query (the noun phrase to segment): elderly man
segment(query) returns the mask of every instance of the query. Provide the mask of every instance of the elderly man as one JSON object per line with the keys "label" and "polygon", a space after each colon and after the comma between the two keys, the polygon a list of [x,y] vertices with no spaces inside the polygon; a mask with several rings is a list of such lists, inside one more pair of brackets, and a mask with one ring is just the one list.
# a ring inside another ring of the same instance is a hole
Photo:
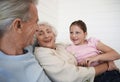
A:
{"label": "elderly man", "polygon": [[24,48],[27,46],[34,42],[33,41],[34,34],[37,28],[37,23],[38,19],[37,10],[35,4],[36,0],[0,0],[0,82],[50,82],[50,81],[46,75],[43,70],[35,59],[34,55],[28,50]]}

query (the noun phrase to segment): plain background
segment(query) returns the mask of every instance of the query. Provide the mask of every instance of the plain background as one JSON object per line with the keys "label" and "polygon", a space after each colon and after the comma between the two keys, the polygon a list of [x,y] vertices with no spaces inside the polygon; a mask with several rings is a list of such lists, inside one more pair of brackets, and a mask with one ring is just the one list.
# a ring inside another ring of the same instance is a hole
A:
{"label": "plain background", "polygon": [[99,39],[104,43],[118,51],[120,53],[120,17],[120,0],[39,0],[38,7],[37,5],[39,16],[39,22],[47,22],[51,24],[56,28],[58,33],[57,40],[56,42],[72,43],[71,42],[69,38],[69,27],[72,22],[76,20],[82,20],[86,23],[88,30],[88,36],[86,37],[95,37]]}

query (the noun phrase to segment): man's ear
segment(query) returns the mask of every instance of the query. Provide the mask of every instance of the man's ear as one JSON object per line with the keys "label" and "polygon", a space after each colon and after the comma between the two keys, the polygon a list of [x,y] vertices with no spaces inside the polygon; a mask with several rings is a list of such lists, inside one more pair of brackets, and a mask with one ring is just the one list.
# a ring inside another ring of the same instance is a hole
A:
{"label": "man's ear", "polygon": [[12,29],[17,32],[21,33],[23,31],[21,30],[22,24],[22,20],[18,18],[16,18],[12,23]]}

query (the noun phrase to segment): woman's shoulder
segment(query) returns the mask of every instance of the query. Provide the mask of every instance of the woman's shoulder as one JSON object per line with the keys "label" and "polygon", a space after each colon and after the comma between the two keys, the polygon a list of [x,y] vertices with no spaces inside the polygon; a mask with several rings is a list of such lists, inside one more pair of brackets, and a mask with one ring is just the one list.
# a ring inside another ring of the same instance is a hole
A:
{"label": "woman's shoulder", "polygon": [[67,47],[71,45],[72,44],[66,43],[56,43],[56,46],[61,47]]}
{"label": "woman's shoulder", "polygon": [[50,53],[51,51],[51,49],[50,48],[40,47],[35,47],[34,53],[39,53],[37,54],[41,53],[40,54]]}

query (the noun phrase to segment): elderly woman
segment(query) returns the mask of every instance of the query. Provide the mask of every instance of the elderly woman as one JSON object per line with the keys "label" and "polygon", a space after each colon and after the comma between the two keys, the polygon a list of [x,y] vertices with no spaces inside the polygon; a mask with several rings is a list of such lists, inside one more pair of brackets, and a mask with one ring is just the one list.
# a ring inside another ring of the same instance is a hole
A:
{"label": "elderly woman", "polygon": [[[41,23],[43,24],[39,24],[39,28],[36,34],[38,44],[39,44],[37,48],[36,46],[34,53],[41,66],[43,67],[47,74],[53,82],[91,82],[95,81],[93,82],[99,82],[97,81],[98,80],[94,81],[94,77],[101,74],[102,73],[106,71],[107,71],[108,67],[108,65],[107,63],[101,64],[95,67],[87,67],[77,66],[77,62],[74,56],[68,52],[67,52],[65,48],[66,48],[66,45],[60,44],[56,44],[55,42],[56,36],[56,32],[54,28],[50,25],[47,23]],[[113,69],[116,69],[116,66],[114,65]]]}

